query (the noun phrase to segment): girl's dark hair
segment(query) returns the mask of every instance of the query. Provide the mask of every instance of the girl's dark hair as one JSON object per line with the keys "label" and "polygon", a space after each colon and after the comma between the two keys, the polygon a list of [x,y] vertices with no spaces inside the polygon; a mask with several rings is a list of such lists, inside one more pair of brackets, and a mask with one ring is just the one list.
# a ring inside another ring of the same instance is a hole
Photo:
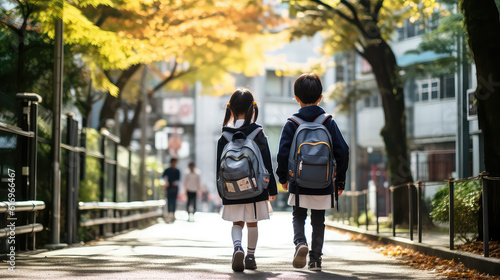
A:
{"label": "girl's dark hair", "polygon": [[226,110],[225,117],[223,122],[223,126],[227,125],[231,117],[231,111],[235,119],[236,119],[239,114],[245,113],[245,120],[243,126],[249,125],[252,120],[252,115],[254,114],[253,122],[256,122],[258,115],[258,108],[254,100],[253,94],[248,89],[244,88],[238,88],[232,95],[229,101],[229,105],[226,106]]}
{"label": "girl's dark hair", "polygon": [[305,73],[300,76],[294,83],[294,94],[299,97],[300,100],[305,104],[311,104],[317,101],[320,96],[321,96],[323,88],[322,87],[321,81],[318,75],[314,73]]}

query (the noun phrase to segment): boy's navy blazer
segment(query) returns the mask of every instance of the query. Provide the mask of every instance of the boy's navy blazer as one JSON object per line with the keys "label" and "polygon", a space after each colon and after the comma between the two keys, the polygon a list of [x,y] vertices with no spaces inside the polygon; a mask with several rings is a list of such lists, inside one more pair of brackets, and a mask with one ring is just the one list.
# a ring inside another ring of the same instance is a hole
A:
{"label": "boy's navy blazer", "polygon": [[[348,166],[349,156],[349,148],[342,135],[335,121],[331,117],[325,120],[324,124],[330,133],[332,138],[332,147],[337,166],[336,167],[336,178],[335,182],[344,182]],[[295,132],[299,126],[294,122],[289,119],[284,126],[282,132],[280,140],[278,153],[277,157],[278,165],[276,172],[280,183],[283,184],[288,181],[288,162],[291,145]],[[321,107],[314,105],[299,108],[298,112],[293,115],[311,123],[320,115],[326,113]],[[321,195],[333,193],[333,183],[330,187],[323,189],[313,189],[299,188],[299,194]],[[296,193],[296,185],[291,183],[288,186],[290,193]]]}
{"label": "boy's navy blazer", "polygon": [[[268,200],[270,195],[277,195],[277,189],[276,180],[274,176],[273,171],[270,152],[267,139],[265,135],[263,130],[257,134],[254,140],[259,148],[261,152],[263,159],[265,167],[271,175],[269,184],[267,190],[263,192],[258,196],[254,198],[238,200],[228,200],[223,198],[223,205],[238,204],[243,204],[264,201]],[[240,131],[247,135],[248,135],[257,128],[262,128],[262,126],[256,123],[252,123],[246,126],[238,128],[228,127],[223,127],[221,131],[227,131],[233,133]],[[224,136],[220,136],[222,137],[218,140],[217,151],[217,156],[216,179],[218,177],[221,162],[220,158],[222,154],[224,148],[228,142]],[[222,197],[220,193],[218,195]]]}

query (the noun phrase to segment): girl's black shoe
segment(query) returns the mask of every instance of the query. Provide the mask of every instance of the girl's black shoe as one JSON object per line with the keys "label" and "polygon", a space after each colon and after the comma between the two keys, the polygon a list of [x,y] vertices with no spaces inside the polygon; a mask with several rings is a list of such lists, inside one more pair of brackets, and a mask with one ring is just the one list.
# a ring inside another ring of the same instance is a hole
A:
{"label": "girl's black shoe", "polygon": [[253,270],[257,269],[257,267],[254,255],[247,255],[245,258],[245,269],[249,269]]}
{"label": "girl's black shoe", "polygon": [[321,261],[310,261],[309,264],[308,269],[312,271],[321,271]]}

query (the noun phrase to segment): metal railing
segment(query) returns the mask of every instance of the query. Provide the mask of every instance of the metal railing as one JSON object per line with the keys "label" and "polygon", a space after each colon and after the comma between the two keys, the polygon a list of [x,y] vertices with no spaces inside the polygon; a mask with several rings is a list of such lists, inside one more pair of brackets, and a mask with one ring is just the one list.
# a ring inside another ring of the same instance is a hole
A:
{"label": "metal railing", "polygon": [[[357,214],[360,210],[364,212],[365,218],[365,226],[367,231],[369,227],[369,210],[368,201],[370,195],[374,195],[375,201],[375,207],[374,211],[376,228],[376,232],[379,233],[380,225],[379,218],[380,220],[380,209],[379,211],[380,194],[381,190],[385,193],[387,188],[374,188],[372,191],[367,189],[358,191],[343,191],[342,195],[339,198],[339,203],[340,207],[338,213],[339,214],[333,213],[334,217],[341,218],[344,224],[346,219],[350,222],[350,218],[354,218],[357,226],[358,227],[362,226],[359,221],[359,215]],[[353,205],[355,205],[354,200],[358,200],[358,209],[352,209]],[[359,206],[359,201],[362,197],[362,207]],[[353,215],[353,210],[357,213]]]}
{"label": "metal railing", "polygon": [[[482,198],[482,211],[483,237],[483,247],[484,257],[489,257],[489,240],[488,193],[488,189],[486,185],[486,181],[500,181],[500,177],[491,177],[485,172],[483,172],[477,176],[460,179],[455,179],[451,178],[447,181],[449,193],[449,242],[450,250],[454,250],[455,246],[454,242],[455,236],[455,227],[454,223],[455,219],[455,215],[454,204],[455,204],[454,187],[456,183],[466,182],[475,180],[479,180],[481,184]],[[394,190],[407,186],[409,190],[409,220],[410,240],[413,240],[414,215],[414,211],[417,211],[417,224],[418,242],[422,244],[422,194],[422,182],[417,182],[413,183],[403,184],[389,187],[391,191],[392,223],[393,236],[396,236],[396,225],[394,222],[395,218],[394,203]],[[413,189],[416,189],[417,197],[416,196],[417,207],[413,206],[414,196]]]}
{"label": "metal railing", "polygon": [[[365,225],[367,231],[369,228],[369,210],[373,210],[376,217],[376,232],[379,233],[380,224],[379,219],[379,200],[382,195],[389,197],[391,218],[388,222],[392,223],[392,236],[396,238],[396,222],[401,216],[400,211],[396,211],[394,202],[400,200],[401,196],[396,196],[395,191],[402,188],[408,188],[408,231],[409,239],[413,241],[415,234],[414,229],[416,225],[417,242],[422,244],[423,227],[422,223],[424,216],[424,201],[423,197],[425,188],[447,185],[449,196],[447,203],[449,204],[448,223],[449,221],[449,234],[448,234],[450,250],[454,250],[455,246],[454,242],[456,237],[455,226],[455,204],[457,199],[455,196],[455,188],[457,183],[467,182],[475,180],[479,181],[481,187],[482,197],[482,224],[484,257],[489,257],[489,223],[488,210],[490,206],[488,204],[488,190],[487,185],[489,181],[500,181],[500,177],[493,177],[484,172],[476,176],[460,179],[451,179],[441,182],[430,182],[426,183],[418,181],[413,183],[408,183],[392,186],[388,188],[376,188],[372,190],[367,189],[358,191],[344,191],[339,198],[340,209],[336,212],[332,212],[333,218],[345,224],[346,218],[349,224],[354,221],[358,228],[362,226],[359,221],[359,212],[363,212],[366,218]],[[375,209],[370,209],[367,202],[370,195],[375,195]],[[354,200],[357,200],[358,207],[356,208]]]}
{"label": "metal railing", "polygon": [[0,199],[6,201],[0,203],[0,242],[0,254],[4,253],[4,248],[7,248],[7,238],[16,235],[30,235],[16,237],[16,249],[24,250],[27,249],[35,249],[35,233],[43,230],[43,224],[36,223],[35,212],[46,208],[44,201],[36,201],[37,171],[37,160],[38,130],[37,121],[39,104],[42,100],[39,95],[32,93],[18,93],[16,97],[18,105],[16,108],[8,108],[16,113],[18,126],[0,122],[0,131],[7,135],[7,137],[15,137],[15,146],[11,148],[11,155],[0,162],[0,166],[1,174],[8,177],[2,179],[2,183],[5,183],[5,188],[1,187],[2,193]]}
{"label": "metal railing", "polygon": [[[163,215],[163,211],[162,209],[166,204],[165,200],[152,200],[148,201],[120,202],[79,202],[79,211],[100,210],[109,210],[107,211],[100,211],[102,215],[98,218],[90,219],[80,222],[80,226],[92,226],[110,224],[118,224],[127,223],[135,221],[157,217]],[[157,208],[154,210],[149,210],[145,212],[130,214],[123,216],[121,215],[121,211],[139,211],[152,208]],[[110,210],[116,210],[114,211],[108,211]]]}

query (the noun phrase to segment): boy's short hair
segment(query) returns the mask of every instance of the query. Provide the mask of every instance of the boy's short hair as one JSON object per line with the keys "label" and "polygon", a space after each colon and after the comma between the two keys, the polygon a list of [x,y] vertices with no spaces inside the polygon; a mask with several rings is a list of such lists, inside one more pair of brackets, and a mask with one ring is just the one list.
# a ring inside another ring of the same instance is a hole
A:
{"label": "boy's short hair", "polygon": [[171,158],[170,162],[171,164],[178,161],[177,158]]}
{"label": "boy's short hair", "polygon": [[314,73],[304,73],[295,81],[294,86],[294,94],[305,104],[310,104],[315,103],[319,99],[322,94],[322,90],[323,90],[321,81],[318,75]]}

